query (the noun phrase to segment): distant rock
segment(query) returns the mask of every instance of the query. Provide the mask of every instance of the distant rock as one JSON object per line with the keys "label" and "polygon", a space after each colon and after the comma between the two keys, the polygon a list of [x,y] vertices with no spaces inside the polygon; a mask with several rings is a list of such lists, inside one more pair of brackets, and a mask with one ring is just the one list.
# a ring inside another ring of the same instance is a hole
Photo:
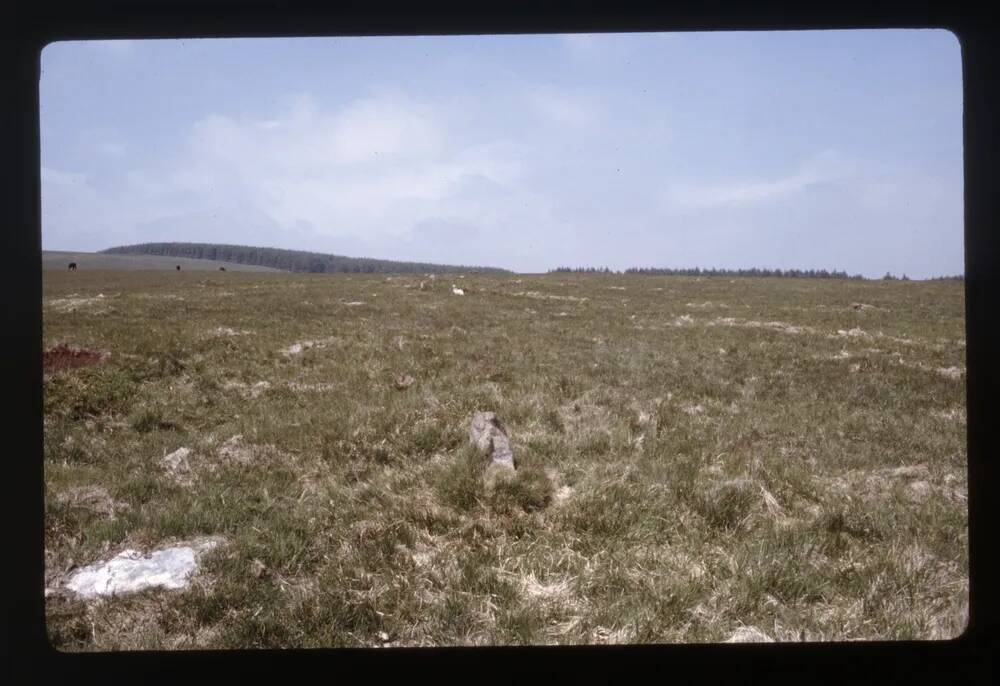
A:
{"label": "distant rock", "polygon": [[494,412],[476,412],[473,417],[469,433],[471,443],[481,453],[489,456],[491,463],[512,469],[516,469],[516,463],[507,432],[500,420]]}

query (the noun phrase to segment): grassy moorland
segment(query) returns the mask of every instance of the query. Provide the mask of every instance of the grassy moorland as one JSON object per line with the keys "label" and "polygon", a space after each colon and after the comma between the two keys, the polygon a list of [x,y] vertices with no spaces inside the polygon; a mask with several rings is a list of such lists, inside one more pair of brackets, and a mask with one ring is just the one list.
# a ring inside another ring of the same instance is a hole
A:
{"label": "grassy moorland", "polygon": [[[400,277],[261,273],[52,271],[44,273],[44,348],[62,343],[110,354],[100,363],[45,374],[46,623],[52,643],[62,650],[272,647],[715,642],[748,625],[780,641],[950,638],[962,633],[968,613],[963,284],[959,283],[549,275],[537,276]],[[189,587],[84,602],[59,589],[68,571],[133,547],[144,551],[207,535],[224,537]],[[475,410],[495,410],[507,425],[520,466],[516,479],[485,486],[481,460],[468,449],[468,420]],[[161,459],[181,447],[192,449],[187,469],[172,472]],[[466,288],[465,297],[451,294],[452,280]]]}

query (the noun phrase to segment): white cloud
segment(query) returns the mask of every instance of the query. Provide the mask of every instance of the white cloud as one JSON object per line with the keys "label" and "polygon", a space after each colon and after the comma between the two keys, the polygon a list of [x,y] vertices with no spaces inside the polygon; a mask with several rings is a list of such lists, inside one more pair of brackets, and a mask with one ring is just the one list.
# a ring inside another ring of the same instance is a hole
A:
{"label": "white cloud", "polygon": [[560,128],[566,127],[578,130],[589,128],[597,124],[600,118],[599,106],[592,97],[553,90],[538,90],[528,95],[528,102],[533,111],[545,122]]}
{"label": "white cloud", "polygon": [[[93,225],[113,225],[132,236],[124,241],[185,239],[232,240],[241,236],[263,243],[286,244],[290,236],[304,237],[299,227],[309,227],[309,239],[331,246],[346,238],[374,253],[411,247],[421,239],[416,227],[443,222],[496,232],[512,215],[511,208],[535,207],[539,200],[525,187],[523,158],[528,152],[525,146],[505,139],[462,141],[451,133],[476,113],[445,111],[396,93],[383,93],[351,101],[337,109],[324,109],[308,98],[298,98],[276,117],[239,118],[214,114],[195,122],[174,155],[146,167],[121,169],[107,185],[122,189],[114,195],[114,208],[82,176],[48,169],[42,181],[48,198],[64,203],[70,212],[46,212],[48,234],[57,235],[72,223],[73,214],[85,214]],[[105,153],[125,152],[102,143]],[[253,231],[240,233],[240,227],[253,224]]]}
{"label": "white cloud", "polygon": [[668,211],[702,210],[716,208],[737,208],[766,203],[789,198],[816,184],[831,182],[849,177],[852,173],[856,173],[856,165],[835,151],[826,151],[803,162],[798,170],[782,177],[756,180],[745,179],[715,184],[675,184],[665,190],[663,197],[663,208]]}

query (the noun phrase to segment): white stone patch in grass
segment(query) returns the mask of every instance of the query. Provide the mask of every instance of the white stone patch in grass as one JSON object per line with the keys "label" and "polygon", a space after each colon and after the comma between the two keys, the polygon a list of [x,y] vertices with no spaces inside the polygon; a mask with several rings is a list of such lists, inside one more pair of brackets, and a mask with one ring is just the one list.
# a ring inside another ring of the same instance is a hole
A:
{"label": "white stone patch in grass", "polygon": [[270,388],[271,386],[270,382],[263,380],[255,383],[249,387],[249,393],[252,398],[256,398]]}
{"label": "white stone patch in grass", "polygon": [[955,380],[961,379],[965,372],[961,367],[954,367],[942,368],[937,368],[936,371],[941,375],[947,378]]}
{"label": "white stone patch in grass", "polygon": [[90,297],[70,297],[54,299],[48,301],[48,305],[52,308],[60,312],[73,312],[79,309],[88,309],[96,313],[106,312],[109,309],[105,306],[106,296],[102,293],[96,296]]}
{"label": "white stone patch in grass", "polygon": [[184,300],[184,298],[175,294],[143,293],[135,294],[133,297],[144,299],[158,299],[182,301]]}
{"label": "white stone patch in grass", "polygon": [[720,302],[705,301],[700,303],[690,302],[686,303],[685,306],[691,308],[703,309],[708,308],[728,308],[728,304]]}
{"label": "white stone patch in grass", "polygon": [[261,380],[252,384],[248,384],[237,381],[228,381],[223,384],[223,388],[230,390],[239,390],[246,397],[255,399],[271,388],[271,383],[265,380]]}
{"label": "white stone patch in grass", "polygon": [[186,545],[157,550],[147,554],[131,549],[124,550],[109,560],[82,568],[72,574],[66,585],[67,589],[84,598],[92,598],[100,596],[112,596],[141,591],[149,588],[180,589],[186,587],[197,570],[201,555],[223,543],[221,538],[208,538]]}
{"label": "white stone patch in grass", "polygon": [[328,392],[337,388],[338,384],[328,382],[312,383],[290,382],[286,386],[291,390],[297,392]]}
{"label": "white stone patch in grass", "polygon": [[535,291],[522,291],[510,294],[514,297],[523,297],[537,299],[541,299],[560,300],[580,302],[588,301],[590,299],[586,297],[569,296],[545,294]]}
{"label": "white stone patch in grass", "polygon": [[936,373],[946,378],[953,380],[961,380],[964,376],[966,372],[965,368],[955,366],[944,368],[935,368],[921,362],[910,362],[901,356],[896,358],[901,365]]}
{"label": "white stone patch in grass", "polygon": [[693,324],[696,321],[691,316],[687,315],[682,315],[674,318],[671,323],[675,326],[681,326]]}
{"label": "white stone patch in grass", "polygon": [[851,304],[850,309],[857,311],[882,311],[886,312],[891,311],[886,308],[872,305],[865,303],[856,302]]}
{"label": "white stone patch in grass", "polygon": [[192,452],[191,448],[182,447],[162,457],[161,463],[168,472],[172,475],[179,475],[190,470],[188,459]]}
{"label": "white stone patch in grass", "polygon": [[967,421],[967,417],[965,409],[956,407],[945,410],[935,410],[931,411],[931,415],[939,419],[947,421],[954,421],[965,425]]}
{"label": "white stone patch in grass", "polygon": [[836,335],[843,337],[847,337],[869,339],[873,337],[871,335],[860,328],[856,327],[848,330],[838,330]]}
{"label": "white stone patch in grass", "polygon": [[226,336],[230,337],[237,336],[247,335],[252,332],[248,330],[236,330],[230,327],[224,327],[220,326],[210,331],[210,335],[221,337]]}
{"label": "white stone patch in grass", "polygon": [[765,322],[754,320],[744,320],[732,317],[719,317],[705,322],[705,326],[724,326],[748,328],[760,328],[773,330],[788,334],[816,333],[816,330],[808,326],[801,326],[779,321],[771,321]]}
{"label": "white stone patch in grass", "polygon": [[307,350],[315,348],[320,349],[325,347],[331,343],[337,340],[335,336],[323,339],[315,340],[308,340],[297,342],[288,347],[278,351],[285,356],[297,355]]}
{"label": "white stone patch in grass", "polygon": [[690,415],[696,415],[704,413],[704,407],[700,404],[695,405],[685,405],[681,407],[682,411]]}
{"label": "white stone patch in grass", "polygon": [[[352,301],[350,302],[344,303],[346,306],[351,307],[361,306],[365,304],[363,301]],[[375,294],[373,294],[374,298]]]}
{"label": "white stone patch in grass", "polygon": [[627,289],[623,286],[609,286],[608,289],[611,290],[618,290],[623,291]]}

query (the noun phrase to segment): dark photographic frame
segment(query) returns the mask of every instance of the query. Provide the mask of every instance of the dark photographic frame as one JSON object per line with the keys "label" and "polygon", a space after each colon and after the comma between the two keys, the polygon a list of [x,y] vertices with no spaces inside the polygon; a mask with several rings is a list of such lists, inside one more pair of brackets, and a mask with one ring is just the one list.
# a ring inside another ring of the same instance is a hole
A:
{"label": "dark photographic frame", "polygon": [[[996,330],[998,241],[992,225],[998,214],[994,170],[997,151],[995,34],[982,15],[956,6],[908,4],[873,7],[859,1],[803,5],[789,2],[659,5],[654,3],[582,4],[496,3],[451,4],[275,2],[247,0],[126,4],[109,0],[71,4],[40,1],[17,6],[12,34],[3,43],[5,86],[3,135],[8,149],[4,191],[13,214],[4,229],[6,336],[5,375],[10,403],[8,462],[8,521],[13,522],[14,545],[8,555],[15,573],[13,592],[8,594],[8,645],[15,675],[41,681],[38,677],[148,674],[151,668],[175,678],[208,667],[228,676],[283,674],[293,668],[317,668],[332,676],[381,677],[386,667],[408,671],[420,664],[438,668],[428,675],[463,674],[473,678],[563,676],[569,678],[637,676],[648,667],[655,679],[686,673],[698,678],[728,676],[766,680],[984,682],[991,678],[997,644],[996,595],[992,581],[998,576],[989,533],[996,505],[988,490],[996,481],[998,443],[991,429],[992,405],[1000,386],[994,354],[1000,347]],[[743,645],[688,645],[533,648],[242,651],[73,654],[56,652],[46,639],[43,597],[43,490],[42,450],[40,161],[39,152],[39,56],[44,45],[57,40],[156,38],[655,31],[842,29],[850,28],[941,28],[953,31],[961,45],[963,66],[965,171],[965,288],[966,296],[970,591],[969,625],[963,635],[950,641]]]}

